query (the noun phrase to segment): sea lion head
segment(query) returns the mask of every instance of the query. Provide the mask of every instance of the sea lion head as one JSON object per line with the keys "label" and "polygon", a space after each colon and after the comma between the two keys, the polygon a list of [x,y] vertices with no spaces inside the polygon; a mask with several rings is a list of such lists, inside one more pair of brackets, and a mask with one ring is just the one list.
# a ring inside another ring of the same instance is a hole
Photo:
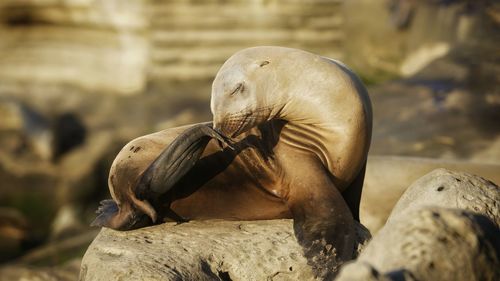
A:
{"label": "sea lion head", "polygon": [[226,61],[217,74],[212,85],[211,108],[214,120],[214,129],[226,136],[233,138],[255,126],[274,118],[282,104],[283,80],[278,76],[279,70],[280,50],[286,48],[272,47],[254,47],[237,52]]}

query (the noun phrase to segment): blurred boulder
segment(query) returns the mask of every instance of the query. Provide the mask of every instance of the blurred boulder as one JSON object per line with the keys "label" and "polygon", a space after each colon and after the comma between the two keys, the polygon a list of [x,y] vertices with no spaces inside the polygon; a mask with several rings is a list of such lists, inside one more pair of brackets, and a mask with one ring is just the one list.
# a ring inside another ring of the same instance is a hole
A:
{"label": "blurred boulder", "polygon": [[304,49],[330,57],[340,59],[343,54],[342,46],[347,36],[343,30],[345,16],[342,11],[343,0],[311,0],[306,2],[281,0],[275,1],[241,1],[237,0],[193,1],[172,1],[158,0],[151,2],[151,53],[150,78],[157,81],[172,80],[186,81],[199,80],[210,82],[224,61],[234,53],[245,48],[261,45],[276,45]]}
{"label": "blurred boulder", "polygon": [[500,279],[500,229],[486,216],[465,210],[434,207],[424,207],[417,209],[409,210],[393,221],[386,224],[372,240],[354,263],[348,264],[342,269],[337,280],[341,281],[370,280],[409,280],[492,281]]}
{"label": "blurred boulder", "polygon": [[85,141],[86,133],[86,129],[80,118],[75,114],[69,112],[54,116],[48,116],[36,110],[19,99],[9,98],[0,98],[0,118],[6,121],[0,124],[0,144],[3,152],[19,160],[19,157],[28,159],[31,161],[56,161],[63,155],[81,144]]}
{"label": "blurred boulder", "polygon": [[23,250],[23,243],[29,239],[28,223],[24,215],[17,210],[12,208],[6,208],[0,207],[0,263],[21,254]]}
{"label": "blurred boulder", "polygon": [[[376,83],[388,77],[394,80],[370,87],[370,96],[373,104],[374,118],[371,155],[396,155],[454,159],[472,159],[494,163],[500,163],[500,150],[497,143],[500,136],[500,95],[498,89],[500,82],[499,52],[497,47],[500,43],[499,37],[495,36],[498,24],[489,13],[495,10],[493,1],[394,1],[403,7],[412,6],[415,11],[411,25],[403,31],[394,29],[381,19],[390,16],[383,1],[346,1],[346,12],[354,15],[346,20],[346,30],[353,35],[346,44],[350,51],[346,51],[346,61],[355,69],[359,69],[359,73],[366,83]],[[367,15],[375,13],[381,16],[375,18]]]}
{"label": "blurred boulder", "polygon": [[[169,280],[313,280],[313,274],[295,237],[291,220],[245,221],[193,221],[181,224],[167,223],[156,226],[121,232],[103,228],[87,251],[83,259],[80,274],[80,280],[117,280],[121,279],[154,280],[162,279]],[[357,225],[358,242],[360,246],[371,236],[363,226]]]}
{"label": "blurred boulder", "polygon": [[67,85],[90,90],[102,90],[113,93],[126,94],[138,93],[144,88],[146,79],[146,68],[148,57],[148,41],[144,33],[148,25],[145,13],[144,1],[87,1],[30,1],[1,0],[0,5],[0,32],[2,36],[0,43],[0,77],[4,84],[10,84],[21,89],[29,85],[35,86],[48,85]]}
{"label": "blurred boulder", "polygon": [[86,136],[87,132],[85,126],[79,118],[75,114],[67,112],[60,115],[56,118],[52,127],[53,135],[53,144],[54,154],[53,159],[58,160],[61,156],[65,154],[74,148],[84,143]]}
{"label": "blurred boulder", "polygon": [[[444,168],[452,170],[463,171],[471,174],[475,174],[491,180],[497,183],[500,182],[500,164],[490,164],[477,161],[451,160],[416,157],[386,156],[369,156],[368,161],[363,190],[361,199],[360,212],[361,222],[374,234],[384,225],[392,210],[407,188],[420,178],[425,179],[433,179],[436,181],[441,180],[444,184],[448,179],[451,184],[454,184],[453,173],[444,171],[442,175],[438,177],[435,173],[431,173],[434,169]],[[484,180],[480,180],[478,176],[470,176],[477,180],[473,181],[476,185],[470,182],[471,188],[484,185]],[[429,172],[432,176],[424,177]],[[450,198],[457,198],[452,193]],[[467,180],[460,184],[468,184]],[[483,191],[480,195],[487,191]]]}
{"label": "blurred boulder", "polygon": [[49,266],[60,266],[70,259],[81,258],[89,245],[99,232],[94,229],[86,229],[67,237],[45,243],[44,244],[28,250],[21,256],[11,260],[8,264],[13,265],[40,266],[38,267]]}
{"label": "blurred boulder", "polygon": [[48,281],[72,281],[77,280],[81,259],[75,259],[68,262],[61,266],[57,267],[35,267],[23,265],[9,265],[0,267],[0,281],[21,281],[25,280]]}
{"label": "blurred boulder", "polygon": [[[20,211],[26,218],[29,231],[33,235],[28,238],[30,247],[23,247],[23,251],[49,240],[56,240],[73,235],[85,230],[92,219],[99,201],[109,196],[107,185],[108,172],[112,162],[118,152],[130,139],[185,122],[192,123],[209,120],[209,108],[207,104],[208,91],[201,90],[198,84],[187,87],[175,86],[167,91],[174,93],[178,91],[184,92],[184,96],[167,95],[156,89],[152,93],[132,96],[102,95],[95,93],[56,87],[49,91],[42,89],[17,94],[13,92],[3,95],[0,99],[0,114],[7,122],[0,122],[0,179],[3,183],[0,192],[0,206],[14,208]],[[44,143],[46,148],[46,157],[41,157],[33,143]],[[48,136],[46,140],[33,132],[43,131]]]}
{"label": "blurred boulder", "polygon": [[171,128],[197,123],[194,121],[198,118],[196,118],[196,113],[194,110],[190,109],[186,109],[172,117],[164,121],[159,123],[155,126],[155,130],[159,131],[164,129],[167,128]]}
{"label": "blurred boulder", "polygon": [[362,0],[344,1],[343,13],[349,16],[345,17],[344,29],[349,39],[345,40],[344,47],[345,60],[353,69],[357,70],[368,83],[375,83],[396,77],[411,77],[422,70],[435,60],[457,52],[465,54],[470,58],[482,64],[488,64],[499,56],[496,47],[500,41],[496,35],[498,27],[498,5],[492,0],[472,1],[468,0],[446,1],[423,1],[401,0],[374,1]]}
{"label": "blurred boulder", "polygon": [[500,241],[499,214],[500,188],[493,183],[480,177],[461,172],[455,172],[443,169],[437,169],[414,182],[405,192],[392,211],[387,222],[368,244],[355,262],[344,267],[337,280],[488,280],[498,280],[500,276]]}
{"label": "blurred boulder", "polygon": [[404,213],[427,206],[435,206],[449,208],[454,208],[466,210],[486,216],[498,227],[500,226],[500,194],[500,188],[494,183],[481,177],[462,172],[456,172],[444,169],[437,169],[420,178],[411,185],[400,198],[394,207],[388,220],[387,224],[391,223],[401,217],[408,216]]}
{"label": "blurred boulder", "polygon": [[34,156],[44,160],[51,160],[54,154],[53,147],[53,133],[51,130],[50,122],[47,117],[38,112],[18,99],[0,98],[0,118],[2,122],[0,125],[0,143],[3,151],[12,153],[17,156],[23,152],[30,151]]}
{"label": "blurred boulder", "polygon": [[[477,77],[466,75],[465,79],[448,75],[439,77],[432,74],[427,74],[370,88],[374,114],[373,140],[370,153],[377,155],[389,155],[416,156],[436,158],[461,159],[472,159],[494,163],[500,163],[500,150],[495,149],[500,133],[500,123],[495,121],[500,119],[500,94],[497,88],[498,83],[485,76]],[[471,83],[476,80],[483,81],[480,87]],[[500,67],[495,71],[491,70],[490,74],[500,74]],[[474,73],[474,70],[467,70],[466,73]],[[441,72],[451,73],[443,69]],[[431,71],[439,71],[436,64],[436,69]]]}

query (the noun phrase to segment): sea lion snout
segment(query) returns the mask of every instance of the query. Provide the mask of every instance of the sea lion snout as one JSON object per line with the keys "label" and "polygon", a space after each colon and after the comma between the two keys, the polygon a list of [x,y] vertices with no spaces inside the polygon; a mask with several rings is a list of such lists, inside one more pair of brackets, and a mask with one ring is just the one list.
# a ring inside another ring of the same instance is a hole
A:
{"label": "sea lion snout", "polygon": [[248,130],[254,126],[256,122],[256,118],[252,114],[251,112],[246,112],[248,113],[230,115],[222,119],[218,120],[214,118],[214,130],[215,130],[225,136],[230,138],[234,138],[238,136],[242,133]]}

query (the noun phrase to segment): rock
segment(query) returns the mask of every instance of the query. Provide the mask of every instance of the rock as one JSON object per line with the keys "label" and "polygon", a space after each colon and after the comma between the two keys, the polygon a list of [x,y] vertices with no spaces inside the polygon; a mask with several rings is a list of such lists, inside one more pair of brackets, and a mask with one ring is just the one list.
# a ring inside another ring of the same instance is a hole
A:
{"label": "rock", "polygon": [[3,83],[24,87],[30,84],[35,87],[57,85],[65,85],[108,93],[129,94],[139,93],[144,89],[146,81],[146,69],[149,57],[149,44],[146,34],[148,20],[145,1],[113,1],[100,2],[84,0],[80,1],[22,1],[0,0],[0,30],[2,34],[0,45],[1,60],[0,75]]}
{"label": "rock", "polygon": [[[500,124],[494,120],[500,120],[500,104],[497,99],[498,93],[494,87],[499,83],[488,77],[474,77],[472,73],[487,73],[491,75],[500,75],[500,66],[498,70],[466,68],[466,70],[457,70],[458,74],[447,77],[436,77],[433,72],[450,73],[447,67],[438,66],[436,62],[429,71],[433,73],[371,87],[369,90],[374,112],[373,139],[370,152],[376,155],[393,155],[456,159],[469,159],[473,157],[481,162],[488,158],[490,162],[498,162],[498,158],[491,160],[490,154],[481,159],[479,152],[487,150],[499,136]],[[477,80],[481,85],[473,84]],[[459,72],[471,73],[466,75]],[[462,75],[466,77],[459,78]]]}
{"label": "rock", "polygon": [[401,197],[393,209],[387,223],[389,223],[400,218],[408,217],[407,212],[429,206],[436,206],[448,208],[456,208],[471,211],[485,216],[495,223],[497,227],[500,226],[500,194],[500,188],[492,182],[480,177],[462,172],[455,172],[444,169],[437,169],[420,178],[409,187]]}
{"label": "rock", "polygon": [[50,236],[51,240],[61,239],[62,237],[77,233],[81,231],[86,228],[82,223],[81,219],[78,217],[79,213],[76,209],[74,204],[67,204],[59,208],[55,217],[52,222],[51,227],[51,231]]}
{"label": "rock", "polygon": [[361,201],[360,212],[361,222],[374,234],[383,226],[396,203],[408,187],[415,181],[427,173],[439,168],[444,168],[463,171],[469,173],[476,174],[489,179],[500,184],[500,164],[486,164],[481,162],[477,162],[458,160],[450,160],[415,157],[385,156],[369,156]]}
{"label": "rock", "polygon": [[343,9],[346,16],[343,28],[344,32],[349,35],[348,40],[344,40],[345,58],[349,65],[370,82],[393,75],[411,75],[419,71],[433,60],[446,54],[462,50],[477,61],[487,62],[497,57],[493,46],[498,45],[498,38],[495,37],[498,19],[493,1],[414,1],[398,0],[378,1],[352,0],[344,2]]}
{"label": "rock", "polygon": [[500,229],[490,220],[485,216],[464,210],[433,207],[409,210],[385,225],[367,246],[356,262],[348,265],[341,271],[337,280],[341,281],[366,280],[438,280],[449,281],[499,280],[500,276]]}
{"label": "rock", "polygon": [[0,144],[3,151],[13,152],[17,155],[28,150],[34,156],[44,160],[50,160],[53,155],[52,143],[53,141],[53,135],[50,129],[50,122],[48,118],[25,104],[21,100],[0,97],[0,119],[4,121],[0,125]]}
{"label": "rock", "polygon": [[344,0],[334,1],[307,1],[252,2],[231,0],[222,2],[216,1],[150,1],[151,21],[150,35],[151,43],[150,79],[162,81],[168,80],[191,81],[195,79],[204,80],[212,79],[223,62],[235,52],[247,47],[259,45],[279,45],[305,49],[333,58],[341,58],[343,51],[343,44],[345,36],[343,30],[344,16],[342,6]]}
{"label": "rock", "polygon": [[14,260],[13,263],[21,265],[53,266],[60,266],[70,258],[80,258],[85,251],[99,232],[94,229],[90,230],[83,230],[78,234],[62,239],[51,241],[39,247],[32,249],[24,255]]}
{"label": "rock", "polygon": [[368,263],[362,262],[355,262],[347,264],[342,268],[338,277],[336,280],[345,281],[417,281],[413,275],[408,270],[404,269],[400,269],[396,272],[392,272],[383,274],[378,271],[372,266]]}
{"label": "rock", "polygon": [[72,281],[76,280],[78,276],[78,272],[81,261],[80,259],[74,259],[67,263],[62,266],[57,267],[36,267],[21,265],[11,265],[0,267],[0,281],[22,281],[26,280],[41,281]]}
{"label": "rock", "polygon": [[[115,95],[100,95],[96,93],[70,90],[72,88],[57,88],[48,92],[38,88],[19,94],[12,92],[4,96],[0,88],[0,180],[2,184],[0,191],[0,206],[17,209],[26,219],[30,231],[25,244],[30,246],[20,249],[16,246],[14,252],[7,248],[0,248],[3,257],[17,256],[29,248],[36,247],[50,239],[55,240],[83,232],[94,217],[94,213],[99,201],[109,196],[107,185],[109,167],[120,149],[131,139],[152,132],[158,123],[173,117],[182,116],[195,118],[192,123],[210,120],[207,96],[209,89],[199,90],[200,85],[186,87],[175,86],[178,91],[184,93],[182,97],[175,95],[166,95],[158,90],[154,93],[127,97]],[[53,141],[47,141],[23,127],[36,125],[34,112],[43,117],[46,131],[55,133],[57,141],[54,150],[50,145]],[[39,157],[35,146],[36,142],[49,145],[50,153],[46,153],[47,157]],[[77,128],[71,115],[78,117],[85,126],[83,131]],[[76,140],[78,144],[69,149],[68,144]],[[191,113],[183,114],[188,105]],[[63,129],[69,124],[72,130]],[[183,122],[184,118],[180,118],[175,122]],[[23,144],[19,150],[19,143]],[[7,242],[6,245],[15,245]]]}
{"label": "rock", "polygon": [[[133,280],[278,280],[313,280],[313,273],[302,253],[302,249],[297,242],[294,234],[291,220],[247,221],[220,221],[194,221],[182,224],[167,223],[156,226],[123,232],[104,228],[89,247],[82,261],[80,280],[118,280],[122,279]],[[364,227],[358,225],[359,245],[363,244],[370,236]]]}
{"label": "rock", "polygon": [[158,131],[163,130],[166,128],[172,128],[186,125],[195,123],[197,112],[192,109],[186,109],[166,120],[162,122],[160,122],[155,126],[155,130]]}
{"label": "rock", "polygon": [[500,189],[493,183],[480,177],[462,172],[455,172],[444,169],[436,169],[416,181],[405,191],[392,211],[386,224],[367,245],[355,263],[348,265],[340,272],[338,280],[458,280],[500,280],[500,233],[499,222],[500,212],[498,204],[500,200]]}
{"label": "rock", "polygon": [[20,255],[22,250],[22,244],[27,240],[29,232],[27,220],[24,215],[15,209],[11,208],[0,207],[0,262],[4,262],[8,260],[13,257]]}

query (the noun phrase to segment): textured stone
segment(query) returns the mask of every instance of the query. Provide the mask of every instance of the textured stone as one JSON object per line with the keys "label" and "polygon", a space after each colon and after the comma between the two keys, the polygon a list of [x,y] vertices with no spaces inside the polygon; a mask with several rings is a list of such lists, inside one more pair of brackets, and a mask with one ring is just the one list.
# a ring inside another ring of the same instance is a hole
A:
{"label": "textured stone", "polygon": [[285,0],[269,1],[212,0],[208,1],[159,1],[151,1],[151,78],[159,81],[166,80],[212,79],[224,61],[235,52],[244,48],[261,45],[279,45],[303,49],[338,59],[343,55],[342,44],[345,36],[342,30],[344,18],[342,11],[343,0],[310,0],[306,2]]}
{"label": "textured stone", "polygon": [[23,265],[9,265],[0,267],[0,281],[47,281],[72,281],[76,280],[78,276],[78,272],[81,260],[79,259],[75,259],[61,266],[55,267],[35,267]]}
{"label": "textured stone", "polygon": [[419,179],[408,188],[394,208],[386,224],[367,245],[356,262],[346,266],[341,272],[338,280],[458,280],[499,280],[500,276],[500,230],[498,226],[499,216],[500,189],[493,183],[480,177],[461,172],[454,172],[443,169],[437,169]]}
{"label": "textured stone", "polygon": [[146,82],[146,67],[149,57],[149,45],[145,31],[148,25],[148,19],[145,15],[145,5],[143,0],[117,1],[49,1],[22,1],[0,0],[0,31],[2,39],[0,43],[0,77],[4,84],[25,87],[29,85],[40,86],[67,85],[92,91],[103,91],[111,93],[132,94],[142,91]]}
{"label": "textured stone", "polygon": [[338,277],[336,280],[341,281],[417,281],[413,275],[408,271],[404,269],[400,269],[395,272],[388,273],[383,275],[372,266],[368,263],[364,262],[356,262],[347,264],[342,268]]}
{"label": "textured stone", "polygon": [[[372,279],[376,280],[409,280],[407,279],[397,279],[405,275],[413,277],[417,280],[469,281],[478,280],[499,280],[500,276],[499,260],[500,248],[500,230],[493,222],[486,217],[469,211],[434,207],[422,207],[424,208],[410,210],[393,222],[386,224],[367,246],[358,259],[354,264],[348,265],[350,269],[341,270],[338,280],[372,280],[368,278],[354,278],[352,274],[364,269],[371,278],[381,275],[388,279]],[[373,270],[366,269],[373,266]]]}
{"label": "textured stone", "polygon": [[[416,157],[386,156],[369,156],[362,196],[361,201],[360,212],[361,222],[374,234],[384,225],[389,215],[401,196],[410,185],[424,175],[436,169],[441,168],[456,170],[478,175],[491,180],[496,183],[500,182],[500,164],[489,164],[476,161],[451,160]],[[448,206],[451,207],[459,207],[457,206]]]}
{"label": "textured stone", "polygon": [[484,215],[494,222],[498,227],[500,224],[500,190],[497,185],[483,178],[462,172],[456,172],[444,169],[437,169],[415,181],[405,192],[401,197],[393,209],[387,223],[389,223],[400,218],[409,217],[406,213],[427,206],[436,206],[448,208],[456,208],[470,211]]}
{"label": "textured stone", "polygon": [[[124,277],[128,280],[292,280],[313,280],[313,274],[294,235],[291,220],[271,220],[269,221],[195,221],[178,225],[171,223],[125,232],[103,229],[88,249],[82,261],[80,280],[120,280]],[[369,238],[369,234],[364,227],[357,225],[360,244]]]}

